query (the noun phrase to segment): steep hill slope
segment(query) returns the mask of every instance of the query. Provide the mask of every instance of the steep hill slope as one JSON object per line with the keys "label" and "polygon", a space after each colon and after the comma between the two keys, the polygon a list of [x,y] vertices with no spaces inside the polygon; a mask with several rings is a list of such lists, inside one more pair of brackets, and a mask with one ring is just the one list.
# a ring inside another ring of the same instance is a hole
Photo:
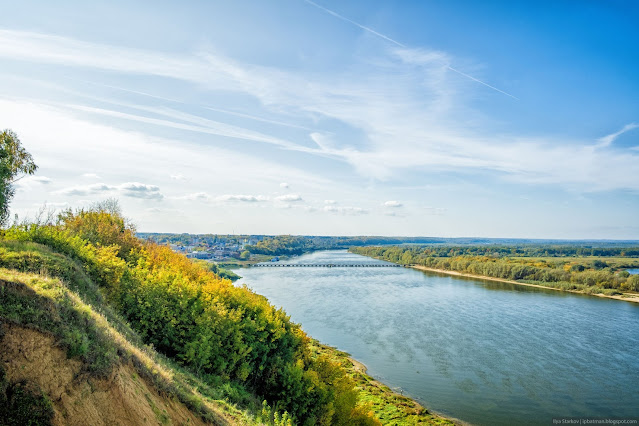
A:
{"label": "steep hill slope", "polygon": [[4,269],[0,269],[0,354],[1,398],[0,424],[104,424],[215,424],[258,423],[250,415],[196,391],[197,379],[176,370],[151,349],[132,342],[112,326],[110,322],[92,306],[83,302],[79,296],[70,290],[58,279]]}
{"label": "steep hill slope", "polygon": [[[39,392],[47,397],[42,402],[44,410],[42,418],[46,418],[47,413],[52,414],[51,421],[54,425],[107,425],[111,424],[126,425],[153,424],[206,424],[204,420],[188,409],[184,404],[160,394],[151,383],[141,377],[131,364],[118,364],[108,377],[92,377],[84,373],[86,366],[80,361],[67,358],[66,352],[59,348],[59,344],[53,336],[31,329],[8,323],[3,325],[2,336],[0,343],[0,362],[5,372],[5,381],[8,386],[20,383],[22,387],[28,389],[37,397]],[[17,421],[16,412],[10,415]]]}

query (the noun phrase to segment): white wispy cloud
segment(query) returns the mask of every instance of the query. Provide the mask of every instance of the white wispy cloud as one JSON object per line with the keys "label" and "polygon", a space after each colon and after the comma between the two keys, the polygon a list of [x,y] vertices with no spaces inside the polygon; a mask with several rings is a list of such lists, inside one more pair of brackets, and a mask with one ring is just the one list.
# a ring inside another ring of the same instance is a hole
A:
{"label": "white wispy cloud", "polygon": [[433,215],[437,216],[444,215],[447,209],[443,208],[433,207],[427,206],[429,207],[424,207],[423,211],[424,209],[425,214],[429,215]]}
{"label": "white wispy cloud", "polygon": [[211,111],[218,112],[243,118],[246,118],[251,120],[265,123],[274,124],[281,126],[304,130],[314,130],[310,128],[303,126],[290,123],[284,122],[277,120],[267,119],[262,117],[258,117],[254,115],[247,114],[216,108],[204,106],[203,108],[207,109]]}
{"label": "white wispy cloud", "polygon": [[[157,176],[153,179],[166,179],[166,173],[159,173],[167,169],[167,159],[171,160],[170,166],[183,165],[189,169],[189,174],[205,180],[213,181],[223,175],[228,186],[229,182],[240,182],[251,185],[258,181],[276,185],[291,178],[301,185],[319,188],[331,183],[328,179],[288,165],[277,163],[268,158],[254,156],[244,151],[239,152],[210,145],[203,146],[196,144],[187,136],[181,137],[179,141],[147,135],[141,132],[119,129],[113,126],[100,124],[74,114],[60,105],[24,100],[0,99],[0,114],[11,128],[17,132],[35,158],[42,171],[50,175],[67,173],[68,164],[77,164],[94,171],[92,175],[112,174],[112,164],[118,164],[119,173],[127,174],[128,170],[136,170],[140,176]],[[86,135],[91,135],[91,144],[86,144]],[[242,172],[238,173],[237,164],[242,164]],[[215,166],[211,165],[211,159],[216,159]],[[59,158],[65,158],[67,162],[62,162]],[[192,180],[188,185],[196,185]],[[170,179],[177,185],[176,179]],[[40,125],[33,126],[34,121]]]}
{"label": "white wispy cloud", "polygon": [[204,192],[196,192],[198,193],[193,193],[182,196],[176,197],[175,198],[179,200],[200,201],[207,202],[212,200],[213,198],[208,193]]}
{"label": "white wispy cloud", "polygon": [[203,73],[206,68],[203,60],[188,56],[177,57],[165,54],[138,49],[124,49],[114,46],[90,43],[60,36],[22,31],[8,30],[0,30],[0,55],[20,60],[56,64],[67,66],[78,66],[138,74],[144,74],[183,79],[194,81],[201,81],[205,79]]}
{"label": "white wispy cloud", "polygon": [[[363,177],[386,180],[405,170],[427,173],[458,171],[474,173],[492,172],[501,179],[530,184],[557,184],[583,191],[619,189],[639,189],[639,183],[626,176],[639,174],[639,160],[636,150],[615,151],[611,143],[622,133],[633,129],[633,123],[618,132],[601,138],[594,153],[592,142],[520,135],[489,135],[480,128],[466,124],[465,118],[474,114],[462,106],[467,87],[445,73],[452,59],[444,52],[414,49],[398,44],[380,57],[376,69],[370,70],[369,64],[360,64],[340,73],[311,80],[300,73],[240,63],[222,55],[209,52],[179,55],[87,43],[62,37],[7,30],[0,32],[0,56],[17,60],[95,68],[120,73],[154,75],[193,82],[210,90],[227,90],[252,95],[266,107],[278,108],[298,118],[312,116],[337,120],[343,125],[362,134],[362,144],[356,147],[350,145],[349,136],[312,131],[310,137],[316,146],[311,147],[238,126],[234,126],[172,109],[138,106],[140,110],[166,118],[159,118],[84,105],[69,105],[73,110],[192,132],[249,140],[296,152],[335,159],[348,163]],[[272,166],[272,175],[277,174],[278,166]],[[393,75],[393,84],[389,85],[388,75]]]}
{"label": "white wispy cloud", "polygon": [[451,60],[450,56],[446,53],[441,51],[424,49],[422,48],[399,48],[391,51],[391,53],[399,58],[403,62],[407,64],[418,65],[429,65],[443,67],[447,67]]}
{"label": "white wispy cloud", "polygon": [[256,195],[234,194],[226,194],[214,198],[217,201],[227,201],[250,202],[261,202],[268,201],[269,197],[262,195]]}
{"label": "white wispy cloud", "polygon": [[33,175],[31,176],[26,176],[18,181],[19,186],[20,185],[28,185],[32,183],[47,185],[53,182],[54,181],[50,178],[45,176],[41,176]]}
{"label": "white wispy cloud", "polygon": [[73,196],[83,196],[106,193],[107,192],[114,191],[118,188],[116,186],[108,185],[104,183],[98,183],[89,185],[74,186],[55,191],[54,194],[66,195]]}
{"label": "white wispy cloud", "polygon": [[161,109],[138,106],[138,108],[194,123],[199,123],[196,125],[183,123],[178,121],[154,118],[146,116],[122,112],[103,108],[99,108],[83,105],[66,104],[65,107],[77,110],[87,112],[104,116],[111,117],[176,129],[207,134],[265,143],[292,150],[313,152],[303,147],[297,145],[293,143],[244,128],[234,126],[184,113],[174,110]]}
{"label": "white wispy cloud", "polygon": [[383,203],[384,208],[385,207],[394,208],[398,208],[403,206],[404,205],[400,202],[395,200],[391,200]]}
{"label": "white wispy cloud", "polygon": [[118,190],[125,196],[133,198],[149,199],[160,200],[164,198],[163,194],[160,193],[160,188],[155,185],[150,185],[142,183],[136,182],[128,182],[118,186]]}
{"label": "white wispy cloud", "polygon": [[[335,17],[358,27],[376,36],[402,48],[407,48],[406,45],[398,41],[359,23],[345,17],[310,0],[306,0],[304,1],[330,14]],[[476,78],[446,64],[447,69],[483,85],[489,88],[517,100],[518,98],[511,94],[497,88],[483,81]]]}
{"label": "white wispy cloud", "polygon": [[85,173],[81,175],[83,176],[81,177],[92,179],[100,179],[100,176],[94,173]]}
{"label": "white wispy cloud", "polygon": [[[342,140],[332,140],[326,135],[315,132],[310,136],[318,144],[318,148],[309,148],[275,137],[168,109],[134,106],[145,111],[173,118],[168,120],[83,105],[66,105],[81,111],[177,129],[268,143],[281,148],[340,159],[350,163],[362,174],[384,179],[392,175],[392,168],[378,166],[368,154],[374,154],[387,146],[401,140],[406,144],[429,147],[428,140],[439,140],[441,146],[450,145],[450,137],[460,137],[449,130],[439,113],[451,103],[450,83],[442,72],[442,60],[447,60],[442,53],[429,53],[425,50],[402,47],[399,55],[404,59],[400,62],[390,60],[377,70],[363,74],[357,69],[327,81],[309,81],[303,76],[270,68],[240,64],[226,57],[208,52],[189,56],[171,56],[161,53],[87,43],[63,37],[12,31],[2,31],[0,37],[7,42],[0,47],[0,54],[11,58],[103,69],[124,73],[141,73],[191,81],[212,89],[228,90],[246,93],[256,97],[265,105],[279,105],[298,114],[317,113],[340,121],[367,134],[369,150],[363,152],[352,148],[341,148]],[[419,70],[404,69],[407,60],[412,67],[418,62]],[[388,85],[388,74],[396,75],[393,87]],[[19,52],[12,45],[22,46]],[[184,119],[191,124],[175,121]],[[424,104],[424,99],[433,99]]]}
{"label": "white wispy cloud", "polygon": [[294,202],[303,201],[302,197],[298,194],[287,194],[275,197],[276,202],[277,201],[284,202]]}
{"label": "white wispy cloud", "polygon": [[608,147],[621,135],[625,133],[634,129],[639,128],[639,124],[635,123],[631,123],[624,126],[623,128],[616,132],[605,136],[599,139],[597,145],[596,143],[596,148],[604,148]]}
{"label": "white wispy cloud", "polygon": [[213,196],[206,192],[196,192],[173,198],[180,200],[197,201],[206,202],[216,202],[220,203],[235,202],[245,202],[250,203],[265,202],[270,200],[269,196],[259,195],[237,194],[226,194],[217,196]]}
{"label": "white wispy cloud", "polygon": [[345,17],[341,15],[336,12],[322,6],[310,0],[305,0],[305,2],[314,6],[339,19],[349,23],[358,27],[374,35],[392,43],[401,47],[405,47],[405,45],[397,41],[370,28]]}
{"label": "white wispy cloud", "polygon": [[[257,116],[240,112],[207,105],[196,105],[199,107],[211,111],[264,123],[274,124],[280,126],[288,127],[296,129],[307,130],[311,131],[314,129],[292,123]],[[185,101],[173,98],[157,95],[142,91],[129,89],[124,87],[100,83],[95,81],[81,80],[81,82],[89,85],[113,89],[119,91],[138,95],[149,98],[167,101],[178,104],[187,104]]]}
{"label": "white wispy cloud", "polygon": [[74,186],[55,191],[52,193],[61,195],[74,196],[103,195],[108,193],[116,192],[124,196],[134,198],[161,200],[163,197],[158,186],[135,182],[126,182],[119,185],[110,185],[103,183],[99,183],[87,185]]}
{"label": "white wispy cloud", "polygon": [[328,205],[323,207],[323,211],[330,213],[344,215],[362,215],[367,214],[370,212],[366,209],[358,207],[346,206],[343,207],[341,206]]}

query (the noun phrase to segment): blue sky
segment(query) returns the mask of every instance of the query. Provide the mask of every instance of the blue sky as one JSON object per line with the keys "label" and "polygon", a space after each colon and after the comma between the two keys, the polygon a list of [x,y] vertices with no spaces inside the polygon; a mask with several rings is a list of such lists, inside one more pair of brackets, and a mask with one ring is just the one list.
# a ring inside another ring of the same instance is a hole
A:
{"label": "blue sky", "polygon": [[639,239],[639,18],[639,6],[634,2],[323,1],[280,0],[220,2],[12,2],[3,6],[4,21],[0,26],[0,127],[15,130],[40,167],[36,176],[21,180],[12,208],[20,217],[33,216],[45,202],[48,208],[78,207],[115,196],[141,231],[169,232],[354,235],[396,235]]}

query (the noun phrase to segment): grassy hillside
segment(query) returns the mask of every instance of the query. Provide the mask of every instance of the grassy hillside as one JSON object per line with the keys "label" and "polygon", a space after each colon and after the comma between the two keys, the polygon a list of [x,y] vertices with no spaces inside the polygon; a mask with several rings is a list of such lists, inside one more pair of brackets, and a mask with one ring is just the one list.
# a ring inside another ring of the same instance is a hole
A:
{"label": "grassy hillside", "polygon": [[[80,422],[93,416],[102,418],[94,424],[140,424],[148,421],[164,424],[260,424],[259,419],[247,409],[239,410],[229,395],[233,389],[213,388],[143,343],[138,335],[127,326],[125,322],[104,303],[99,291],[77,263],[41,245],[7,241],[0,241],[0,341],[0,407],[0,424],[66,424]],[[38,273],[24,273],[15,269],[29,270],[38,269]],[[66,276],[64,280],[51,275]]]}

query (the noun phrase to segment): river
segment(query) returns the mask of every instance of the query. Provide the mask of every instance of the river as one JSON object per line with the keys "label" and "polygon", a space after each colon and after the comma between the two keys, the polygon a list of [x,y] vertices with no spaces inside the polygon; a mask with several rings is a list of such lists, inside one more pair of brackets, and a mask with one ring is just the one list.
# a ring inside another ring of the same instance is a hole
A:
{"label": "river", "polygon": [[[415,399],[435,412],[477,425],[552,424],[552,418],[581,417],[639,418],[639,304],[502,283],[434,274],[406,268],[318,268],[249,268],[236,271],[243,277],[240,281],[285,310],[309,334],[322,342],[348,352],[368,367],[369,374]],[[295,258],[292,262],[307,263],[382,262],[343,251],[321,251]]]}

